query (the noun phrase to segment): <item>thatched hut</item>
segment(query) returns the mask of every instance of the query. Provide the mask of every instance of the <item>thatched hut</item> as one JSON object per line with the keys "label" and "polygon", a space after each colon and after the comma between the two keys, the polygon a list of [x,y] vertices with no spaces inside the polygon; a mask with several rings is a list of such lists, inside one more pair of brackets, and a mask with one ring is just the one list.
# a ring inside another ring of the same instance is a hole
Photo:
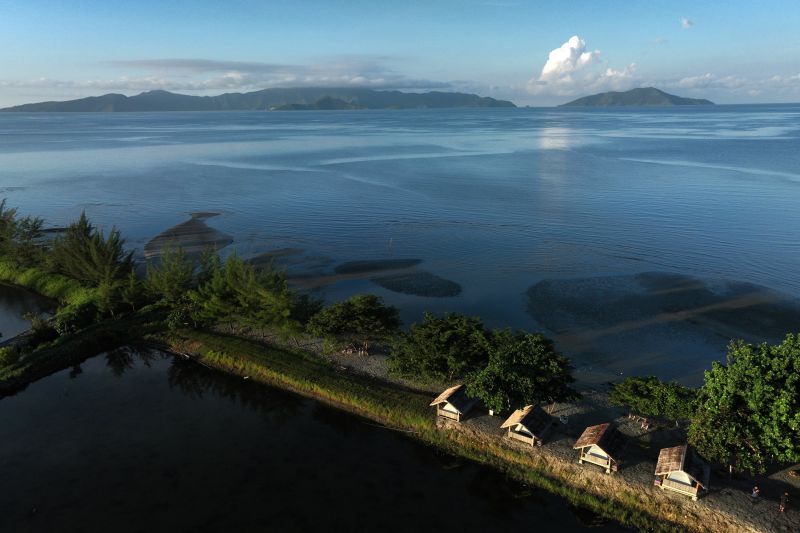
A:
{"label": "thatched hut", "polygon": [[625,437],[620,433],[616,427],[609,423],[605,423],[587,427],[574,445],[574,449],[580,450],[579,464],[586,462],[598,465],[606,469],[606,474],[618,470],[626,443]]}
{"label": "thatched hut", "polygon": [[655,472],[656,477],[655,484],[663,490],[668,489],[683,494],[691,496],[693,500],[697,501],[699,490],[707,490],[710,471],[709,466],[699,460],[694,452],[687,444],[661,449]]}
{"label": "thatched hut", "polygon": [[467,397],[464,385],[456,385],[447,389],[438,396],[430,405],[436,407],[437,416],[459,421],[470,411],[475,404],[475,400]]}
{"label": "thatched hut", "polygon": [[540,406],[532,405],[528,405],[522,409],[516,410],[500,427],[508,429],[507,436],[512,439],[527,443],[533,446],[537,445],[541,446],[544,439],[553,427],[553,419],[543,411]]}

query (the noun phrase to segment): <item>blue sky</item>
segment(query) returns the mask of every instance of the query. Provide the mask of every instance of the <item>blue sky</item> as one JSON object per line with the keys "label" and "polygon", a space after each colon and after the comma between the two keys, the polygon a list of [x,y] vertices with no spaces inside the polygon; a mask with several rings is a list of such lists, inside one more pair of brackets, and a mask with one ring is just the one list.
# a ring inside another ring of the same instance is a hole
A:
{"label": "blue sky", "polygon": [[753,2],[616,1],[410,0],[395,2],[380,0],[166,1],[0,0],[0,106],[51,99],[64,99],[115,92],[131,94],[156,88],[194,94],[215,94],[276,86],[331,85],[416,90],[460,90],[509,99],[524,105],[553,105],[584,94],[651,85],[686,96],[706,97],[721,103],[800,101],[800,4],[797,0]]}

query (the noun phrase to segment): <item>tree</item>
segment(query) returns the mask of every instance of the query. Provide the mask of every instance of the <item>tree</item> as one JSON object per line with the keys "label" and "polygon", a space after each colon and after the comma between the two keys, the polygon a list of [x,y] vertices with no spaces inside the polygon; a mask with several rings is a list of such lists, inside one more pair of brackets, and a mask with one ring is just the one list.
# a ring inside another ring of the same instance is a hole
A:
{"label": "tree", "polygon": [[486,331],[480,319],[449,312],[440,318],[426,312],[421,323],[412,324],[408,332],[398,337],[393,345],[389,362],[390,370],[396,374],[413,378],[422,378],[440,381],[450,381],[478,368],[488,360],[488,343]]}
{"label": "tree", "polygon": [[710,459],[729,465],[737,471],[764,472],[770,462],[793,463],[800,461],[800,335],[789,335],[778,345],[761,344],[755,347],[740,340],[729,344],[726,365],[716,362],[705,374],[705,382],[699,393],[698,410],[689,427],[689,441],[703,454]]}
{"label": "tree", "polygon": [[276,327],[282,331],[294,330],[297,326],[292,318],[292,311],[295,298],[282,273],[270,269],[260,270],[232,255],[223,264],[218,260],[208,262],[204,276],[207,280],[188,293],[194,320],[201,323],[216,322],[225,322],[233,329],[239,324],[257,328]]}
{"label": "tree", "polygon": [[173,305],[183,298],[194,282],[194,266],[181,248],[176,249],[166,249],[162,251],[157,264],[148,264],[144,284],[147,294],[156,301],[161,301]]}
{"label": "tree", "polygon": [[353,296],[348,300],[328,306],[311,318],[308,324],[307,329],[312,335],[334,339],[360,351],[368,352],[370,341],[386,341],[396,334],[401,324],[397,309],[391,306],[384,305],[382,299],[374,295],[367,294]]}
{"label": "tree", "polygon": [[696,390],[686,387],[674,382],[664,383],[654,376],[645,377],[630,377],[614,385],[610,394],[610,402],[614,405],[627,407],[637,414],[654,417],[661,416],[671,420],[686,420],[692,418],[695,408]]}
{"label": "tree", "polygon": [[96,287],[103,285],[110,287],[118,286],[122,280],[126,279],[133,268],[132,252],[124,252],[124,240],[117,228],[112,228],[107,237],[90,223],[84,211],[79,219],[68,227],[65,233],[54,240],[50,256],[54,270],[78,281],[87,286]]}
{"label": "tree", "polygon": [[43,218],[27,216],[19,218],[17,208],[7,208],[5,198],[0,203],[0,255],[23,265],[31,265],[39,263],[42,259],[43,248],[39,241],[41,239],[44,222]]}
{"label": "tree", "polygon": [[492,332],[490,343],[488,364],[483,368],[468,377],[467,392],[470,396],[481,399],[489,409],[499,412],[505,412],[517,407],[544,402],[557,402],[575,400],[580,396],[569,385],[575,381],[571,373],[572,369],[568,359],[555,351],[552,341],[541,335],[505,330]]}

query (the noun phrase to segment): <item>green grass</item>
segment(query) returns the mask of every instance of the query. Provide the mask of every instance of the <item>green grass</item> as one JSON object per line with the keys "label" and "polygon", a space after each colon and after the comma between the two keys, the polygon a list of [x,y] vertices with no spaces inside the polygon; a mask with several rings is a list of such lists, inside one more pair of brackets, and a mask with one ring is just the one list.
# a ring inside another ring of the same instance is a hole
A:
{"label": "green grass", "polygon": [[328,362],[310,353],[273,348],[253,340],[200,331],[185,331],[167,337],[166,342],[176,351],[198,357],[202,363],[220,370],[286,388],[321,400],[413,435],[416,439],[452,454],[493,467],[521,482],[544,489],[564,498],[572,504],[592,511],[604,517],[641,530],[654,531],[685,531],[687,527],[679,527],[656,514],[669,512],[669,502],[654,509],[641,501],[637,494],[620,490],[607,499],[589,492],[576,481],[560,477],[538,457],[504,446],[496,436],[481,436],[459,431],[437,429],[429,406],[430,396],[347,372],[340,372]]}
{"label": "green grass", "polygon": [[66,305],[77,306],[95,300],[96,291],[83,286],[77,281],[59,274],[51,273],[37,267],[20,267],[9,260],[0,260],[0,282],[21,286],[39,294],[58,301]]}

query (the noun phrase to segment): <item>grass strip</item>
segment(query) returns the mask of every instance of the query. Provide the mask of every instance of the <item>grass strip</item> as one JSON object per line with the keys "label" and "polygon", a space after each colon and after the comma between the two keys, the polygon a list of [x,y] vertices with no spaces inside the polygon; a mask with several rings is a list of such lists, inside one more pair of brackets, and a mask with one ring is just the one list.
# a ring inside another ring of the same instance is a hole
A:
{"label": "grass strip", "polygon": [[616,491],[613,495],[602,496],[592,492],[592,488],[576,477],[570,477],[570,471],[540,457],[508,447],[498,438],[461,431],[437,428],[429,406],[429,395],[396,387],[365,376],[339,371],[330,363],[310,353],[275,348],[252,340],[203,331],[183,331],[163,339],[173,351],[196,358],[205,365],[227,372],[291,390],[317,399],[410,434],[425,443],[451,454],[499,469],[513,479],[548,491],[564,498],[573,505],[590,510],[603,517],[643,531],[669,532],[695,529],[697,524],[684,523],[666,502],[654,506],[652,501],[643,502],[638,493],[625,490]]}

